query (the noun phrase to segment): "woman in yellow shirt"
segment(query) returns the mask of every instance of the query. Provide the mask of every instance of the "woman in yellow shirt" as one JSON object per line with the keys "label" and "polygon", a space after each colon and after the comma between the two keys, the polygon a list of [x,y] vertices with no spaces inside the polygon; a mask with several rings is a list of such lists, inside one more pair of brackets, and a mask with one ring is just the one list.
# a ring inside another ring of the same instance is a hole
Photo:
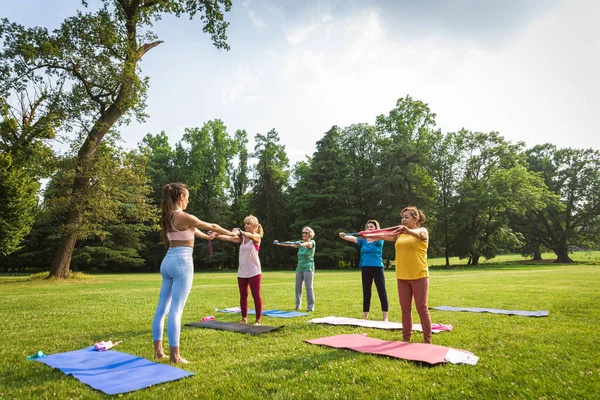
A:
{"label": "woman in yellow shirt", "polygon": [[395,231],[387,235],[378,237],[368,236],[372,239],[382,239],[395,242],[397,287],[402,315],[402,333],[404,342],[410,342],[412,334],[412,299],[414,298],[417,311],[419,315],[424,335],[424,343],[431,343],[432,332],[431,327],[431,320],[428,309],[429,274],[427,261],[428,235],[427,229],[421,226],[425,222],[426,218],[422,210],[410,205],[401,211],[402,225]]}

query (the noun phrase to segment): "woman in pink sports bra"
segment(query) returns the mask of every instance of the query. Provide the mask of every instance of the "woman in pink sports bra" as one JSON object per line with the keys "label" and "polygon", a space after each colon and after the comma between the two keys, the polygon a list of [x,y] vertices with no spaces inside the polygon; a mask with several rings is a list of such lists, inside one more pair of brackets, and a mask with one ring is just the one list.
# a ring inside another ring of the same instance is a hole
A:
{"label": "woman in pink sports bra", "polygon": [[242,316],[242,323],[247,323],[248,305],[248,287],[250,287],[255,306],[256,320],[254,325],[259,325],[262,314],[262,300],[260,292],[261,282],[262,278],[261,265],[258,253],[263,235],[263,229],[255,216],[249,215],[244,220],[244,227],[245,231],[240,231],[237,227],[232,230],[240,235],[233,237],[229,237],[217,236],[218,239],[235,243],[240,243],[238,277],[238,284],[240,295],[240,305]]}
{"label": "woman in pink sports bra", "polygon": [[[181,316],[192,285],[193,275],[193,266],[192,253],[195,236],[205,239],[213,239],[216,234],[228,235],[237,237],[236,233],[225,229],[216,224],[205,222],[183,211],[187,208],[189,200],[189,191],[184,183],[171,183],[163,186],[161,208],[161,242],[169,244],[169,249],[161,264],[160,271],[162,278],[159,300],[153,320],[152,327],[155,354],[155,358],[160,359],[166,357],[163,348],[162,341],[165,316],[169,314],[167,329],[170,351],[169,358],[171,363],[189,363],[180,356],[179,347]],[[210,230],[216,233],[209,236],[198,229]]]}

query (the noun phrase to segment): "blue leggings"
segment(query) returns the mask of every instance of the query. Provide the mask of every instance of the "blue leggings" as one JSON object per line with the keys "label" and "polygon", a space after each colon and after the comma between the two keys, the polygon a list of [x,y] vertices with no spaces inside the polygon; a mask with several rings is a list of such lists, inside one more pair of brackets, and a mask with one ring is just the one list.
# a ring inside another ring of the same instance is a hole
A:
{"label": "blue leggings", "polygon": [[181,318],[184,307],[192,286],[193,274],[192,247],[180,246],[169,249],[161,264],[160,271],[162,278],[159,300],[153,320],[152,327],[153,341],[162,340],[164,324],[164,320],[167,313],[170,314],[167,325],[167,333],[170,347],[179,347],[180,332],[181,326]]}

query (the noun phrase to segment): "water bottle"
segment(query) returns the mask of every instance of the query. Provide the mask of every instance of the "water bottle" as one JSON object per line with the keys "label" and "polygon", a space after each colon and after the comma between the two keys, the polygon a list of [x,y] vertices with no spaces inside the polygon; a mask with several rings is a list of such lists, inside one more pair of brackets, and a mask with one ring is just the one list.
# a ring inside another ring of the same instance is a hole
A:
{"label": "water bottle", "polygon": [[201,319],[202,322],[213,320],[215,319],[213,315],[209,315],[211,316],[206,316]]}

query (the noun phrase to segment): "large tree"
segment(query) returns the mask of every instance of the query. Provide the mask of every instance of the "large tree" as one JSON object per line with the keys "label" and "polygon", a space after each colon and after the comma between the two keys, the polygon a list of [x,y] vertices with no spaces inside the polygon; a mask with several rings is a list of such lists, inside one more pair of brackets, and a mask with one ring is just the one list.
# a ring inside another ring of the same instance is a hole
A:
{"label": "large tree", "polygon": [[[143,238],[150,230],[158,228],[157,219],[158,212],[150,196],[151,192],[147,168],[147,157],[135,151],[124,152],[108,140],[101,144],[94,162],[96,173],[93,184],[89,186],[86,201],[82,208],[87,211],[79,232],[78,242],[74,249],[72,262],[73,268],[97,268],[117,270],[140,268],[144,263],[144,246]],[[60,226],[68,214],[70,203],[70,193],[74,176],[72,165],[75,161],[73,154],[68,154],[60,160],[59,167],[48,182],[32,233],[26,238],[23,249],[16,253],[13,259],[16,265],[48,269],[51,265],[53,253],[59,245],[61,238],[56,226]]]}
{"label": "large tree", "polygon": [[427,104],[407,96],[398,100],[395,107],[386,115],[377,116],[376,125],[379,135],[380,158],[376,171],[371,190],[379,195],[377,218],[385,225],[397,225],[400,221],[400,211],[406,206],[414,205],[426,210],[433,201],[435,193],[434,182],[432,176],[432,161],[431,152],[434,144],[439,140],[441,133],[435,129],[435,115],[429,108]]}
{"label": "large tree", "polygon": [[175,153],[170,145],[167,134],[163,131],[156,135],[147,134],[138,145],[139,150],[148,157],[148,173],[152,187],[152,194],[155,204],[160,204],[162,193],[162,187],[166,184],[176,181],[174,174],[175,170]]}
{"label": "large tree", "polygon": [[232,204],[231,209],[233,220],[233,225],[240,227],[243,225],[243,221],[248,212],[249,206],[249,200],[248,191],[250,187],[249,170],[248,162],[249,154],[247,146],[248,142],[247,134],[245,130],[237,130],[234,136],[234,140],[237,157],[237,164],[230,174],[231,186],[230,191]]}
{"label": "large tree", "polygon": [[285,259],[284,252],[277,250],[270,244],[275,240],[285,240],[288,234],[291,218],[288,213],[288,204],[287,191],[289,187],[289,160],[285,151],[285,146],[280,143],[278,132],[272,128],[266,135],[257,134],[255,138],[256,143],[253,155],[257,160],[254,170],[253,188],[250,198],[250,210],[259,220],[264,230],[264,236],[262,240],[261,257],[264,266],[272,266]]}
{"label": "large tree", "polygon": [[68,275],[72,253],[79,235],[85,212],[83,208],[86,192],[94,177],[93,162],[99,147],[107,133],[118,124],[127,122],[133,117],[143,120],[148,79],[141,76],[139,62],[146,53],[162,42],[151,32],[152,23],[169,14],[177,16],[187,14],[192,18],[198,15],[204,26],[203,31],[208,33],[217,48],[228,49],[226,30],[228,23],[224,21],[224,11],[230,11],[232,0],[103,0],[100,9],[94,12],[78,11],[76,15],[65,20],[60,27],[51,33],[44,27],[27,28],[3,19],[0,28],[0,37],[5,45],[0,55],[0,73],[4,86],[21,86],[48,76],[62,87],[61,95],[68,111],[68,117],[80,124],[80,133],[82,140],[77,153],[74,178],[68,215],[63,226],[63,236],[49,275],[62,278]]}
{"label": "large tree", "polygon": [[[177,163],[179,167],[183,167],[182,173],[185,177],[182,181],[187,184],[190,192],[190,203],[188,207],[189,212],[206,221],[215,221],[220,224],[225,225],[231,218],[230,210],[226,197],[226,190],[230,187],[229,173],[236,148],[236,143],[229,135],[225,126],[221,120],[216,119],[207,122],[200,128],[186,128],[182,139],[178,148],[186,151],[186,158]],[[214,244],[213,256],[209,254],[208,246],[202,246],[195,252],[194,259],[198,261],[204,266],[208,264],[223,264],[232,258],[231,246],[217,240]]]}
{"label": "large tree", "polygon": [[459,158],[459,182],[456,186],[456,196],[450,206],[450,232],[453,232],[452,239],[453,253],[461,257],[469,257],[469,265],[477,265],[481,257],[492,258],[500,252],[511,251],[521,246],[520,237],[510,228],[509,221],[510,214],[524,216],[526,210],[538,208],[542,205],[543,183],[527,170],[522,151],[524,144],[520,142],[514,144],[507,141],[496,132],[485,133],[462,130],[456,134],[462,142],[461,149],[463,154]]}
{"label": "large tree", "polygon": [[[245,130],[236,130],[234,137],[234,142],[236,153],[236,165],[231,172],[230,177],[231,185],[230,189],[232,226],[237,227],[243,227],[243,222],[245,218],[249,213],[250,201],[250,195],[249,191],[250,185],[249,170],[248,159],[249,161],[248,142],[248,138]],[[239,257],[239,246],[235,246],[232,262],[234,267],[237,268]]]}
{"label": "large tree", "polygon": [[455,133],[448,133],[434,145],[432,153],[433,167],[433,176],[436,186],[436,200],[428,216],[429,222],[428,226],[430,230],[430,239],[429,248],[432,249],[434,254],[443,254],[445,258],[445,265],[450,266],[451,246],[451,237],[453,236],[450,229],[450,225],[452,205],[456,199],[456,192],[459,181],[459,166],[464,153],[462,149],[463,142],[460,136]]}
{"label": "large tree", "polygon": [[349,174],[352,176],[348,183],[354,200],[352,206],[357,214],[356,219],[353,223],[355,229],[365,224],[367,220],[372,218],[379,205],[377,201],[379,197],[378,193],[372,190],[375,172],[379,164],[379,157],[381,150],[378,144],[378,132],[374,125],[364,124],[354,124],[342,129],[340,133],[340,146],[344,161],[350,169]]}
{"label": "large tree", "polygon": [[339,127],[333,126],[318,142],[308,170],[297,183],[292,200],[293,211],[296,216],[296,220],[292,227],[295,232],[300,232],[303,226],[310,226],[316,233],[317,246],[315,256],[316,262],[322,267],[337,267],[340,259],[348,257],[356,252],[337,237],[339,231],[351,231],[359,228],[358,215],[359,211],[355,206],[357,202],[352,190],[352,183],[354,178],[341,150],[342,135]]}
{"label": "large tree", "polygon": [[201,128],[186,128],[181,143],[188,153],[186,162],[184,166],[187,175],[185,180],[190,192],[190,203],[188,207],[199,218],[211,221],[218,219],[223,215],[224,208],[228,208],[225,202],[226,189],[230,186],[229,173],[235,151],[235,143],[228,133],[222,121],[217,119],[206,122]]}
{"label": "large tree", "polygon": [[0,94],[0,258],[18,249],[22,241],[33,225],[38,202],[38,191],[40,187],[40,179],[48,176],[52,170],[54,155],[49,145],[62,121],[63,114],[58,98],[51,96],[51,86],[45,82],[27,88],[19,89],[15,92],[5,92],[6,96]]}
{"label": "large tree", "polygon": [[555,196],[549,196],[544,208],[533,210],[527,215],[526,223],[520,224],[520,229],[529,240],[530,245],[542,245],[552,250],[557,256],[557,262],[570,263],[569,251],[573,248],[597,248],[600,237],[600,152],[592,149],[557,149],[554,144],[536,145],[527,151],[527,159],[530,169],[541,176],[549,190]]}

